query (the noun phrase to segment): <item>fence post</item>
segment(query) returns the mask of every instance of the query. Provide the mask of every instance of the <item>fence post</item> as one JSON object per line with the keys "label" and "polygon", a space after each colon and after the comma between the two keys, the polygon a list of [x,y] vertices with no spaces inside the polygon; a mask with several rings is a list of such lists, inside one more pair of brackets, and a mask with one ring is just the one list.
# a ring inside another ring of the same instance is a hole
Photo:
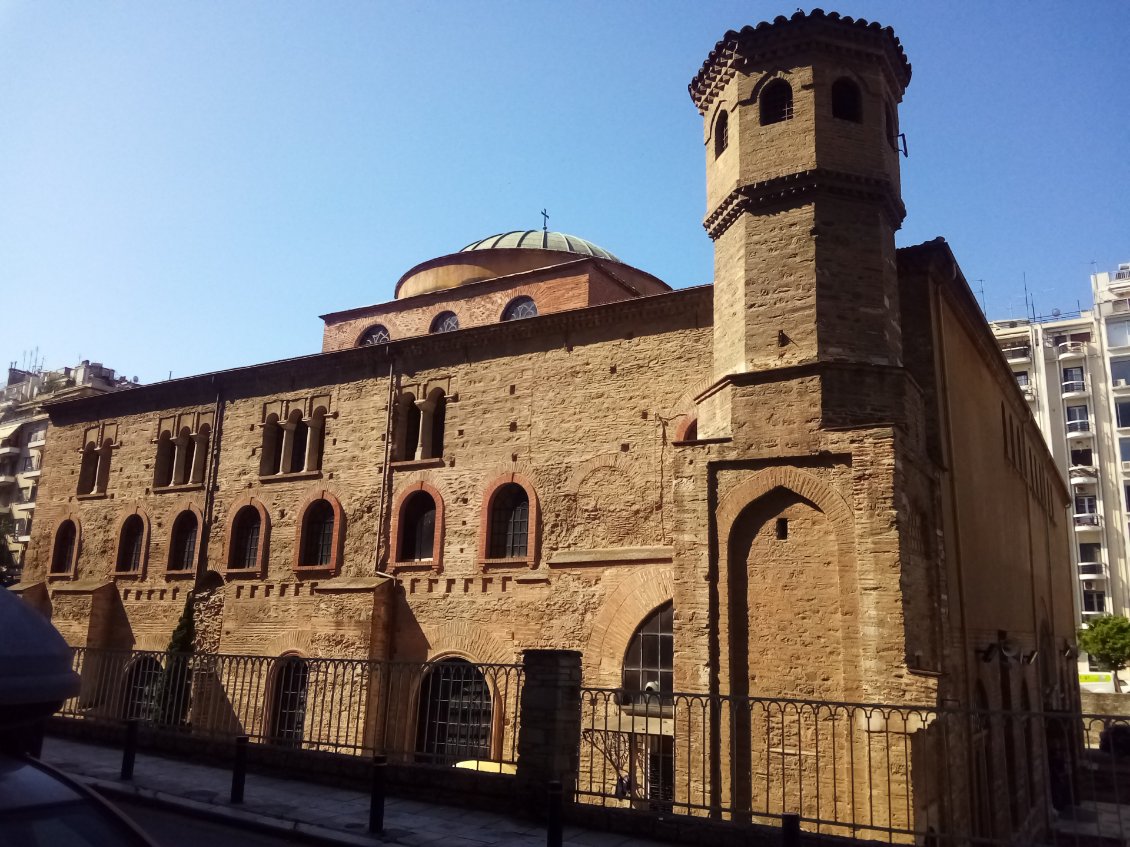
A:
{"label": "fence post", "polygon": [[534,810],[537,815],[544,814],[547,785],[553,780],[559,783],[562,803],[571,802],[574,796],[578,777],[581,728],[581,653],[569,650],[525,650],[523,654],[523,679],[520,703],[516,781],[516,799],[526,810]]}
{"label": "fence post", "polygon": [[797,814],[783,814],[781,821],[781,829],[782,847],[800,847],[801,839],[800,816]]}
{"label": "fence post", "polygon": [[547,790],[548,807],[547,812],[547,837],[546,841],[547,847],[562,847],[563,837],[563,789],[561,781],[553,780],[548,783]]}
{"label": "fence post", "polygon": [[138,719],[130,719],[125,722],[125,735],[120,775],[120,779],[124,781],[132,780],[134,771],[139,724]]}
{"label": "fence post", "polygon": [[241,735],[236,737],[235,757],[232,775],[230,802],[234,804],[243,802],[245,784],[247,760],[247,750],[249,739],[248,735]]}
{"label": "fence post", "polygon": [[371,790],[369,817],[369,832],[373,834],[383,834],[383,828],[386,786],[387,762],[387,754],[375,754],[372,761]]}

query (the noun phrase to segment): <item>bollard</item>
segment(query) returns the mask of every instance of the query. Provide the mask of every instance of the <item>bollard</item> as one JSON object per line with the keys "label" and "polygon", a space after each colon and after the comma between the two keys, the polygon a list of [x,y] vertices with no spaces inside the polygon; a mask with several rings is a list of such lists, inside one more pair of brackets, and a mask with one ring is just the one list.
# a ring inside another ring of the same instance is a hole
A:
{"label": "bollard", "polygon": [[563,814],[563,791],[561,781],[549,781],[547,788],[548,807],[547,812],[547,847],[562,847],[563,837],[563,824],[562,820]]}
{"label": "bollard", "polygon": [[369,816],[369,834],[383,834],[383,829],[386,785],[387,763],[387,756],[383,754],[375,754],[372,763],[370,807]]}
{"label": "bollard", "polygon": [[236,736],[236,749],[232,777],[230,803],[234,804],[243,802],[246,775],[247,759],[247,750],[249,737],[245,735]]}
{"label": "bollard", "polygon": [[781,821],[782,827],[782,847],[799,847],[801,840],[800,816],[797,814],[784,814]]}
{"label": "bollard", "polygon": [[133,779],[139,724],[138,719],[130,719],[125,722],[125,738],[121,765],[120,780],[128,781]]}

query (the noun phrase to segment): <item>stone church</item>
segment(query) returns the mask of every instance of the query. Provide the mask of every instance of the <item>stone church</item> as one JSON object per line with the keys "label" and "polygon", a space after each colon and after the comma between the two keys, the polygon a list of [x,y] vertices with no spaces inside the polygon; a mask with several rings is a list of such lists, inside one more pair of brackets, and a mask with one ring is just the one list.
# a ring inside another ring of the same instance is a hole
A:
{"label": "stone church", "polygon": [[[153,384],[127,392],[53,403],[33,537],[19,593],[48,614],[73,646],[164,650],[194,589],[210,597],[197,613],[197,650],[250,655],[515,663],[525,648],[580,650],[586,687],[829,701],[1060,708],[1073,698],[1073,614],[1065,487],[948,245],[941,240],[895,249],[901,220],[899,106],[912,69],[891,29],[818,11],[725,33],[688,86],[702,119],[706,193],[705,228],[715,250],[713,285],[678,289],[583,238],[547,231],[505,232],[413,266],[396,284],[394,301],[325,315],[323,349],[311,355]],[[997,648],[1028,657],[1005,674],[983,657]]]}

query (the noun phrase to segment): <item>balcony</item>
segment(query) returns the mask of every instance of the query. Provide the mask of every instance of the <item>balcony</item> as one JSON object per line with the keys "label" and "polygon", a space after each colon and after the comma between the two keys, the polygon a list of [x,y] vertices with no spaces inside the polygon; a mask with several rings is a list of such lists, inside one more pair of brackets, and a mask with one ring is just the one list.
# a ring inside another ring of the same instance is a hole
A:
{"label": "balcony", "polygon": [[1019,345],[1002,348],[1002,351],[1007,361],[1011,364],[1021,364],[1030,363],[1032,360],[1030,345]]}
{"label": "balcony", "polygon": [[1109,579],[1109,571],[1106,564],[1102,562],[1080,562],[1078,565],[1078,577],[1081,579]]}
{"label": "balcony", "polygon": [[41,458],[38,456],[27,456],[20,466],[20,473],[27,478],[39,478],[41,471]]}
{"label": "balcony", "polygon": [[27,449],[33,449],[43,447],[46,442],[46,430],[30,434],[27,444]]}
{"label": "balcony", "polygon": [[1065,398],[1082,397],[1088,395],[1088,388],[1086,380],[1070,380],[1062,383],[1061,388],[1062,396]]}
{"label": "balcony", "polygon": [[1058,359],[1062,361],[1067,360],[1085,358],[1089,352],[1089,345],[1087,342],[1075,341],[1066,341],[1057,345],[1056,348]]}
{"label": "balcony", "polygon": [[1074,439],[1089,438],[1092,436],[1090,420],[1071,420],[1066,422],[1066,431],[1068,439]]}
{"label": "balcony", "polygon": [[1098,473],[1096,467],[1079,465],[1070,467],[1068,472],[1070,484],[1074,486],[1089,485],[1096,485]]}
{"label": "balcony", "polygon": [[1079,531],[1085,531],[1101,529],[1102,523],[1100,514],[1095,513],[1077,513],[1073,515],[1074,527]]}
{"label": "balcony", "polygon": [[18,445],[9,445],[0,445],[0,460],[7,458],[14,458],[19,456],[21,451]]}
{"label": "balcony", "polygon": [[1,487],[16,483],[16,477],[13,469],[9,468],[0,469],[0,487]]}

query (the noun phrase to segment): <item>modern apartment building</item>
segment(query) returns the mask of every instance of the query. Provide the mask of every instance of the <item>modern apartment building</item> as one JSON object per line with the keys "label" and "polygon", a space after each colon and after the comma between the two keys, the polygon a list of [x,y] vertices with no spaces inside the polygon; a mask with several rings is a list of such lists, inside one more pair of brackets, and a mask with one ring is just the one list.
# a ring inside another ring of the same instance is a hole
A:
{"label": "modern apartment building", "polygon": [[1049,318],[1021,318],[993,321],[991,327],[1072,492],[1075,541],[1076,603],[1082,622],[1102,613],[1130,615],[1130,345],[1130,263],[1121,263],[1115,272],[1092,275],[1093,308],[1069,314],[1055,313]]}
{"label": "modern apartment building", "polygon": [[87,396],[131,387],[136,383],[115,375],[113,370],[85,360],[78,365],[51,371],[9,368],[6,386],[0,392],[0,535],[0,583],[16,581],[22,568],[23,557],[31,534],[49,418],[41,405],[48,400]]}

